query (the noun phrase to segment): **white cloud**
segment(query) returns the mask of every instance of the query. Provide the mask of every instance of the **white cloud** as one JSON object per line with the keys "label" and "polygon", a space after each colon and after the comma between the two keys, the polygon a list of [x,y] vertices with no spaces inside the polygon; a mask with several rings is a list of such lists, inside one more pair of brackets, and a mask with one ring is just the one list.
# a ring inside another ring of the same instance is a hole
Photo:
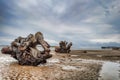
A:
{"label": "white cloud", "polygon": [[38,0],[20,0],[15,2],[18,3],[16,5],[21,8],[26,9],[30,9],[31,6],[35,6],[38,5]]}
{"label": "white cloud", "polygon": [[0,38],[0,41],[3,42],[9,42],[13,41],[13,39],[7,38]]}
{"label": "white cloud", "polygon": [[11,43],[14,39],[13,39],[10,37],[3,36],[5,37],[0,37],[0,45],[7,45]]}
{"label": "white cloud", "polygon": [[98,38],[93,39],[89,40],[94,43],[98,42],[99,43],[108,43],[113,42],[120,43],[120,34],[111,34],[107,35],[104,35]]}
{"label": "white cloud", "polygon": [[57,6],[53,7],[53,11],[58,14],[64,14],[66,10],[66,4],[58,4],[60,5],[55,5]]}
{"label": "white cloud", "polygon": [[11,26],[13,27],[9,26],[4,26],[4,29],[1,31],[3,32],[10,35],[15,36],[13,37],[21,36],[25,37],[26,36],[32,32],[33,32],[33,31],[29,29],[29,30],[25,27],[17,28],[19,27]]}
{"label": "white cloud", "polygon": [[48,43],[55,44],[59,43],[58,42],[54,40],[46,39],[45,39]]}
{"label": "white cloud", "polygon": [[97,43],[95,42],[100,43],[106,43],[115,42],[120,43],[120,40],[118,39],[113,39],[109,38],[107,39],[95,39],[89,40],[92,42]]}

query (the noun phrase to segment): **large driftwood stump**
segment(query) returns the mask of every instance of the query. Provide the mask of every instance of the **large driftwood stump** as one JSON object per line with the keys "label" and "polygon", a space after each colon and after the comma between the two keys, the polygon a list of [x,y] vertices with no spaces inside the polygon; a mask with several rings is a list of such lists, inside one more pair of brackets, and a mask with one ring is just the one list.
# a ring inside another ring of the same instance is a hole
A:
{"label": "large driftwood stump", "polygon": [[[42,33],[41,32],[37,32],[35,35],[31,34],[26,37],[27,38],[19,37],[12,42],[11,45],[6,47],[2,48],[1,52],[4,54],[10,54],[13,58],[17,59],[20,65],[31,65],[36,66],[40,64],[41,63],[46,63],[46,59],[50,58],[51,57],[53,56],[50,54],[49,55],[50,51],[50,45],[45,41]],[[36,47],[37,45],[41,45],[42,46],[44,50],[43,51],[39,51]]]}
{"label": "large driftwood stump", "polygon": [[71,50],[70,49],[72,45],[72,43],[71,41],[68,45],[68,42],[64,41],[60,41],[59,46],[56,46],[55,48],[55,52],[64,53],[69,53]]}

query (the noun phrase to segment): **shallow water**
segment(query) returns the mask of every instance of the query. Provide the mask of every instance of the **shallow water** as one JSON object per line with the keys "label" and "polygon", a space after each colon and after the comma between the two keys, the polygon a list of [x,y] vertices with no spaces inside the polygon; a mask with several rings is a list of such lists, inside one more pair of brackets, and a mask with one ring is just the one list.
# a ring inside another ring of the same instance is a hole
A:
{"label": "shallow water", "polygon": [[99,80],[120,80],[120,71],[119,73],[120,69],[120,64],[119,63],[111,62],[104,62],[103,66],[100,72],[100,76]]}

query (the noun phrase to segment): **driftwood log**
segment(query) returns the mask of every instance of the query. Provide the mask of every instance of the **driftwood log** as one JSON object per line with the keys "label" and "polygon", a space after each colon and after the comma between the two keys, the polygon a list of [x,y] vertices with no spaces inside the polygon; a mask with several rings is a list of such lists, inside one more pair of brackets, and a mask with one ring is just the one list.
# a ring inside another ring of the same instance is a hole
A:
{"label": "driftwood log", "polygon": [[[4,54],[9,54],[18,61],[20,65],[31,65],[36,66],[42,63],[46,63],[46,59],[50,58],[51,57],[53,56],[50,54],[49,55],[50,51],[50,45],[45,41],[42,33],[41,32],[37,32],[35,35],[31,34],[26,37],[27,38],[19,37],[12,42],[11,45],[6,47],[2,48],[1,52]],[[41,45],[42,46],[44,50],[42,51],[38,50],[36,47],[37,45]]]}
{"label": "driftwood log", "polygon": [[69,53],[71,50],[70,49],[72,45],[72,43],[71,41],[68,45],[68,42],[64,41],[60,41],[59,46],[56,46],[55,48],[55,52],[64,53]]}

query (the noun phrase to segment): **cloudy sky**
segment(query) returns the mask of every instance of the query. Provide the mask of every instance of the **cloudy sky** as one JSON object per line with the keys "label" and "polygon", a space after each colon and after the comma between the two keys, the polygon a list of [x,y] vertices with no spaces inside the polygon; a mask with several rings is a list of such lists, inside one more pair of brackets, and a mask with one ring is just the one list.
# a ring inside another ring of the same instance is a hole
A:
{"label": "cloudy sky", "polygon": [[0,44],[8,44],[12,41],[19,36],[21,36],[25,37],[30,33],[34,34],[35,32],[40,31],[44,34],[45,39],[49,44],[54,45],[58,45],[58,41],[64,40],[73,42],[73,47],[82,48],[82,47],[86,48],[90,47],[111,46],[120,46],[120,0],[0,0]]}

